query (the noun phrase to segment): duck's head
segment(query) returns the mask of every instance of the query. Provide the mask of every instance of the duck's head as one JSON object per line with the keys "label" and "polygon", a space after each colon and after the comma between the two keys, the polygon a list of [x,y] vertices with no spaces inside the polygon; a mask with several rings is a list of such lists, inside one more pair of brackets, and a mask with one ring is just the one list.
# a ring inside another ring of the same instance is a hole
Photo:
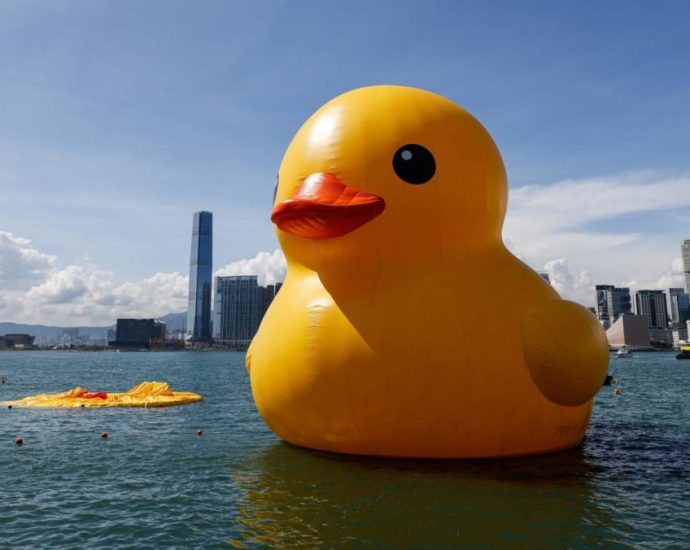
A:
{"label": "duck's head", "polygon": [[424,90],[397,86],[372,86],[345,93],[322,106],[299,130],[286,151],[279,171],[272,215],[281,245],[289,262],[297,262],[317,271],[342,262],[365,261],[409,261],[466,251],[470,248],[499,243],[507,199],[506,177],[501,157],[492,139],[479,122],[463,109],[449,100]]}

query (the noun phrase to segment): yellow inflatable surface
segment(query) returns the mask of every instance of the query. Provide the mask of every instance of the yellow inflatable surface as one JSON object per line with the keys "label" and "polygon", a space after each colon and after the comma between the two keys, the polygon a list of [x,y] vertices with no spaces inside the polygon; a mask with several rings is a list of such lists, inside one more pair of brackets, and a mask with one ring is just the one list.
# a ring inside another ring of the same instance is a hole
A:
{"label": "yellow inflatable surface", "polygon": [[609,352],[604,332],[594,316],[581,305],[561,299],[549,284],[505,248],[501,233],[507,202],[507,181],[501,157],[489,134],[475,118],[450,100],[420,89],[377,85],[348,92],[325,104],[303,125],[289,145],[280,168],[272,217],[288,264],[287,279],[264,318],[246,357],[256,406],[271,429],[290,443],[316,449],[379,456],[444,458],[505,456],[555,451],[575,446],[586,433],[593,397],[605,379]]}
{"label": "yellow inflatable surface", "polygon": [[87,407],[162,407],[189,404],[203,400],[202,396],[194,393],[172,391],[169,385],[164,382],[143,382],[124,393],[88,392],[84,388],[78,387],[63,393],[55,394],[41,394],[27,397],[17,401],[9,401],[2,404],[22,407],[66,408]]}

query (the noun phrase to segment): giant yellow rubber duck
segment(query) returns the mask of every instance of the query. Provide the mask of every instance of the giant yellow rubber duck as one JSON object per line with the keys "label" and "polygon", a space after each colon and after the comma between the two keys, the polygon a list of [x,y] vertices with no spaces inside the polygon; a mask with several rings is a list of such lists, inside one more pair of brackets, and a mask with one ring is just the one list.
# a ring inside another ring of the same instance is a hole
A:
{"label": "giant yellow rubber duck", "polygon": [[548,283],[508,251],[502,241],[501,231],[507,203],[507,182],[501,157],[489,134],[475,118],[450,100],[424,90],[395,86],[374,86],[348,92],[323,105],[300,129],[287,149],[280,168],[272,217],[288,266],[285,283],[265,316],[246,357],[253,394],[259,412],[274,432],[292,444],[321,450],[377,456],[442,458],[495,457],[556,451],[577,445],[585,435],[594,395],[602,384],[608,367],[608,349],[604,332],[592,314],[580,305],[561,299]]}

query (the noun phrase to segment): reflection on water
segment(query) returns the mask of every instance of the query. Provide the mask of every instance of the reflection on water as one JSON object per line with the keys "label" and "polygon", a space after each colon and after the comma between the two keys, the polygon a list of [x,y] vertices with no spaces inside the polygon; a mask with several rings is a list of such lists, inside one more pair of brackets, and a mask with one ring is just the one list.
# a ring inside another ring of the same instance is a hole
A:
{"label": "reflection on water", "polygon": [[500,545],[546,539],[555,544],[585,545],[600,526],[614,532],[615,519],[593,499],[592,479],[601,473],[601,469],[591,464],[582,448],[559,454],[502,460],[448,461],[404,461],[385,459],[368,459],[312,452],[281,443],[275,445],[234,472],[235,489],[240,493],[238,507],[242,539],[231,541],[237,545],[244,543],[274,546],[360,546],[415,547],[473,545]]}

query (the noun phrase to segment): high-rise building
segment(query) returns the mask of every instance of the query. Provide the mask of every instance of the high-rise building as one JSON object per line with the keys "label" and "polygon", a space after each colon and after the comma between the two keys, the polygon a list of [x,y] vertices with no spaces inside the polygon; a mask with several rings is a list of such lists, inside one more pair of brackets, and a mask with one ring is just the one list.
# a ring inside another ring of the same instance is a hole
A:
{"label": "high-rise building", "polygon": [[638,290],[635,295],[635,313],[638,315],[647,315],[650,328],[667,328],[668,322],[668,318],[665,293],[660,290]]}
{"label": "high-rise building", "polygon": [[669,294],[671,306],[671,320],[674,326],[684,326],[687,320],[690,320],[690,295],[681,288],[669,288]]}
{"label": "high-rise building", "polygon": [[685,279],[685,288],[686,292],[690,294],[690,238],[683,241],[681,248],[683,267]]}
{"label": "high-rise building", "polygon": [[620,315],[631,313],[631,300],[629,288],[618,288],[612,285],[596,285],[595,290],[596,294],[597,316],[604,329],[608,329]]}
{"label": "high-rise building", "polygon": [[187,324],[187,336],[189,340],[199,342],[211,342],[212,261],[212,212],[201,211],[194,213],[193,221],[189,281],[189,290]]}
{"label": "high-rise building", "polygon": [[264,287],[258,286],[257,276],[225,276],[216,278],[216,288],[214,302],[214,341],[242,349],[247,347],[256,333],[262,318],[280,287],[280,283]]}

